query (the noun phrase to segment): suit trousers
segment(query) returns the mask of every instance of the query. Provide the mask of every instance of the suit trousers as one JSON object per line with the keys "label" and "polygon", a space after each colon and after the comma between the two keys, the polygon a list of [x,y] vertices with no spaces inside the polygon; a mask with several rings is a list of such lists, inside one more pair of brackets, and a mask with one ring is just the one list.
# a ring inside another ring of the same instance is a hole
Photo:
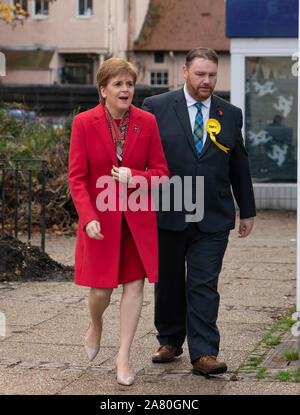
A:
{"label": "suit trousers", "polygon": [[218,279],[222,266],[223,257],[228,243],[229,230],[215,233],[204,233],[199,230],[197,223],[190,223],[184,231],[158,230],[159,252],[159,281],[155,285],[155,326],[158,332],[157,338],[160,344],[169,344],[181,348],[187,336],[190,359],[192,363],[199,358],[206,355],[217,356],[219,351],[219,344],[220,338],[218,328],[216,324],[219,306]]}

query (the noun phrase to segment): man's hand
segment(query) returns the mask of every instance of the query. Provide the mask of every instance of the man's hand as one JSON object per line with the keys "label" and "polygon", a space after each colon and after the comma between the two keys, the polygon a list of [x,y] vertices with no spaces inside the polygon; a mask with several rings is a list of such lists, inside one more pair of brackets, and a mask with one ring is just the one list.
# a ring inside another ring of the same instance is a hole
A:
{"label": "man's hand", "polygon": [[101,240],[104,238],[104,235],[100,233],[101,228],[100,226],[100,222],[96,220],[93,220],[87,224],[85,228],[87,233],[89,237],[94,239]]}
{"label": "man's hand", "polygon": [[248,218],[246,219],[241,219],[240,221],[239,232],[239,237],[242,238],[247,237],[250,233],[253,227],[254,223],[254,218]]}

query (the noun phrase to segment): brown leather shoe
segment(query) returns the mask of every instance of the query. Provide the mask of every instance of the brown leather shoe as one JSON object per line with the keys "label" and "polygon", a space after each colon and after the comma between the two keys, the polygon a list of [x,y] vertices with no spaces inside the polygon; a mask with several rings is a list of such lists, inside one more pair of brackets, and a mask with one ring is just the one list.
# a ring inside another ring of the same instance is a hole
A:
{"label": "brown leather shoe", "polygon": [[221,362],[217,361],[215,356],[204,356],[194,361],[193,366],[192,373],[196,375],[201,375],[218,374],[223,373],[227,371],[227,366],[225,362]]}
{"label": "brown leather shoe", "polygon": [[183,350],[171,345],[161,345],[157,351],[157,352],[153,354],[152,358],[152,362],[155,363],[167,363],[172,361],[175,357],[180,356],[183,352]]}

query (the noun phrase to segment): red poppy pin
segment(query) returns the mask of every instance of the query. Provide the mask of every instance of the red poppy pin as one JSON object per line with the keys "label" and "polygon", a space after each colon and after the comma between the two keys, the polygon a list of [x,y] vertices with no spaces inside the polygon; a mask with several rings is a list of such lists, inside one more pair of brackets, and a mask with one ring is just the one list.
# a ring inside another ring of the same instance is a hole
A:
{"label": "red poppy pin", "polygon": [[221,118],[223,116],[223,112],[219,109],[217,109],[218,114]]}

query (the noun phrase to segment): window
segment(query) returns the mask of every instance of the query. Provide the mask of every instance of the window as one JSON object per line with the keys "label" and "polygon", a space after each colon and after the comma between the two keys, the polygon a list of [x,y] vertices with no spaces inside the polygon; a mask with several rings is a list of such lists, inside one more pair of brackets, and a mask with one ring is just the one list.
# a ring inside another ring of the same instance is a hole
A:
{"label": "window", "polygon": [[14,6],[20,7],[22,9],[27,12],[28,12],[28,0],[13,0],[12,2]]}
{"label": "window", "polygon": [[167,87],[168,85],[168,71],[166,70],[161,70],[159,71],[150,71],[150,84],[151,86],[160,87]]}
{"label": "window", "polygon": [[81,17],[88,17],[92,16],[93,12],[93,1],[91,0],[77,0],[78,2],[78,16]]}
{"label": "window", "polygon": [[71,84],[88,84],[88,76],[89,78],[88,68],[84,65],[68,65],[64,67],[63,67],[61,71],[61,81],[62,83]]}
{"label": "window", "polygon": [[292,66],[295,62],[289,57],[247,57],[246,62],[246,98],[245,125],[246,145],[250,161],[252,177],[258,179],[281,180],[295,180],[297,175],[297,79],[293,74]]}
{"label": "window", "polygon": [[64,59],[64,66],[60,69],[61,83],[68,84],[93,84],[94,70],[94,60],[96,57],[85,54],[63,54],[59,55]]}
{"label": "window", "polygon": [[[28,0],[12,0],[11,3],[12,5],[16,7],[16,11],[15,9],[14,14],[18,19],[24,19],[28,14]],[[21,13],[18,11],[22,10],[22,12]]]}
{"label": "window", "polygon": [[36,17],[48,17],[49,11],[49,5],[48,1],[40,0],[36,0],[34,1],[33,2],[33,16]]}
{"label": "window", "polygon": [[154,62],[157,63],[163,63],[164,61],[164,52],[155,52],[154,55]]}

